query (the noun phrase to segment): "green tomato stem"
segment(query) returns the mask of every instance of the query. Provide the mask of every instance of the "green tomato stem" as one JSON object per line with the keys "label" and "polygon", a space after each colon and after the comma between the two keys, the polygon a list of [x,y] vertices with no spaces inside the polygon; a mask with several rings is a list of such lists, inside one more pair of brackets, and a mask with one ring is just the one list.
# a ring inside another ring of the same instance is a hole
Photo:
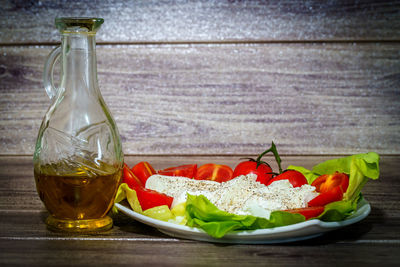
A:
{"label": "green tomato stem", "polygon": [[279,168],[279,174],[283,173],[282,172],[281,164],[281,160],[276,147],[273,141],[272,142],[271,147],[259,155],[256,160],[257,164],[257,166],[261,164],[261,158],[266,154],[269,152],[271,152],[275,155],[274,156]]}

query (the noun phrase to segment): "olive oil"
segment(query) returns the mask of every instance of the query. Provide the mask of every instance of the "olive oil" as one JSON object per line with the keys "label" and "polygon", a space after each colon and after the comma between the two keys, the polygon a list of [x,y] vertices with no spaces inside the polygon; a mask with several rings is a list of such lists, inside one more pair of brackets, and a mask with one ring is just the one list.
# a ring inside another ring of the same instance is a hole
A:
{"label": "olive oil", "polygon": [[86,231],[95,230],[101,228],[110,228],[112,225],[112,220],[106,216],[112,206],[121,178],[121,169],[116,169],[109,165],[102,164],[101,169],[97,170],[90,168],[85,164],[71,169],[66,173],[65,168],[64,164],[57,164],[45,165],[34,171],[37,191],[40,197],[50,214],[46,224],[53,228],[62,228],[62,230],[81,231]]}

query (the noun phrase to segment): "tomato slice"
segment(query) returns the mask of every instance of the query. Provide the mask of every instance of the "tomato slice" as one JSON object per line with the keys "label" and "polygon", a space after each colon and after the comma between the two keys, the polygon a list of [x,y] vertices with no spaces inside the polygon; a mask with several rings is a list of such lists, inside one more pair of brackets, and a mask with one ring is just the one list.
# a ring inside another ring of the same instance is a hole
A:
{"label": "tomato slice", "polygon": [[162,193],[160,193],[156,191],[144,188],[136,188],[135,190],[140,204],[143,211],[158,206],[167,205],[170,209],[173,201],[173,197],[171,197]]}
{"label": "tomato slice", "polygon": [[135,165],[132,169],[133,174],[140,180],[143,185],[145,185],[147,180],[151,175],[156,174],[156,173],[153,167],[147,162],[139,162],[139,163]]}
{"label": "tomato slice", "polygon": [[183,177],[194,178],[195,175],[197,171],[197,164],[190,164],[188,165],[182,165],[180,166],[167,168],[163,170],[159,170],[158,173],[159,174],[169,176],[181,176]]}
{"label": "tomato slice", "polygon": [[126,183],[132,189],[138,188],[142,188],[144,187],[142,183],[139,178],[134,175],[128,166],[127,166],[124,162],[122,183]]}
{"label": "tomato slice", "polygon": [[313,199],[308,202],[308,206],[312,207],[315,206],[324,206],[329,203],[342,200],[343,198],[343,193],[342,189],[338,186],[334,187],[331,190],[324,192],[321,193]]}
{"label": "tomato slice", "polygon": [[138,178],[128,166],[124,163],[123,173],[123,177],[122,182],[127,183],[130,188],[135,190],[140,204],[143,210],[146,210],[157,206],[166,205],[170,208],[174,199],[171,197],[153,190],[146,189],[142,181],[145,183],[148,177],[155,173],[154,169],[146,162],[141,162],[133,167],[133,168],[138,175],[142,178],[142,180]]}
{"label": "tomato slice", "polygon": [[194,179],[201,180],[210,180],[218,182],[224,182],[229,180],[232,179],[233,171],[230,167],[226,165],[213,164],[209,163],[211,164],[206,164],[199,167],[195,176]]}
{"label": "tomato slice", "polygon": [[328,174],[319,176],[318,178],[313,181],[311,185],[316,187],[316,191],[322,193],[327,192],[334,188],[335,187],[339,187],[342,189],[343,193],[347,190],[349,183],[349,178],[347,174],[337,172],[333,174]]}
{"label": "tomato slice", "polygon": [[263,184],[267,184],[267,183],[272,177],[272,169],[266,164],[261,163],[257,167],[257,162],[255,161],[243,161],[245,162],[240,162],[234,169],[232,177],[234,178],[240,175],[255,174],[257,175],[257,181]]}
{"label": "tomato slice", "polygon": [[304,175],[301,173],[297,171],[293,170],[289,170],[282,172],[282,173],[268,181],[267,186],[274,182],[279,180],[283,180],[287,179],[293,186],[294,187],[300,187],[305,184],[308,184],[308,182]]}
{"label": "tomato slice", "polygon": [[299,209],[286,210],[287,212],[294,213],[298,213],[304,216],[306,220],[319,216],[324,210],[324,207],[322,206],[314,206],[316,207],[298,208]]}

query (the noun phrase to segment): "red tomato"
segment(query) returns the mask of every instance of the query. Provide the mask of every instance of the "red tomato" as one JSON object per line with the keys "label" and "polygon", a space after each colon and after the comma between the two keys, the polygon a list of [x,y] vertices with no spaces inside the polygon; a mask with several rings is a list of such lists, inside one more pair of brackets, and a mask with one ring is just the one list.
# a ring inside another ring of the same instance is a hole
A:
{"label": "red tomato", "polygon": [[164,194],[158,192],[153,190],[142,188],[136,188],[135,190],[140,204],[143,211],[157,206],[167,205],[170,208],[173,201],[173,198]]}
{"label": "red tomato", "polygon": [[159,170],[158,173],[159,174],[169,176],[179,176],[191,178],[195,178],[194,177],[197,171],[197,164],[191,164],[189,165],[183,165],[175,167],[171,167],[163,170]]}
{"label": "red tomato", "polygon": [[316,206],[314,207],[300,208],[298,209],[286,210],[287,212],[294,213],[298,213],[304,216],[306,220],[319,216],[324,210],[324,207],[322,206]]}
{"label": "red tomato", "polygon": [[267,164],[263,163],[262,163],[257,166],[257,162],[255,161],[246,161],[239,163],[235,168],[232,177],[234,178],[240,175],[255,174],[257,175],[257,181],[263,184],[266,184],[272,177],[272,170]]}
{"label": "red tomato", "polygon": [[143,185],[145,185],[147,180],[151,175],[156,174],[156,173],[152,166],[147,162],[139,162],[139,163],[135,165],[132,169],[133,174],[140,180]]}
{"label": "red tomato", "polygon": [[144,187],[141,181],[136,177],[125,163],[124,164],[122,182],[122,183],[126,183],[132,189],[138,188],[142,188]]}
{"label": "red tomato", "polygon": [[343,196],[343,192],[341,188],[339,186],[335,186],[337,187],[333,187],[331,190],[324,192],[320,193],[318,196],[308,202],[308,206],[312,207],[313,206],[324,206],[329,203],[342,200]]}
{"label": "red tomato", "polygon": [[232,179],[232,175],[233,173],[232,169],[228,166],[227,165],[209,164],[205,164],[198,168],[197,172],[194,178],[198,180],[210,180],[218,182],[224,182],[229,180]]}
{"label": "red tomato", "polygon": [[316,191],[322,193],[330,191],[331,189],[335,187],[339,187],[341,188],[343,193],[347,190],[349,183],[349,178],[347,174],[337,172],[333,174],[328,174],[320,176],[317,179],[313,181],[311,185],[316,187]]}
{"label": "red tomato", "polygon": [[308,182],[304,175],[301,173],[297,171],[293,170],[286,170],[272,179],[266,184],[267,186],[276,181],[281,180],[287,179],[293,186],[294,187],[299,187],[305,184],[308,184]]}

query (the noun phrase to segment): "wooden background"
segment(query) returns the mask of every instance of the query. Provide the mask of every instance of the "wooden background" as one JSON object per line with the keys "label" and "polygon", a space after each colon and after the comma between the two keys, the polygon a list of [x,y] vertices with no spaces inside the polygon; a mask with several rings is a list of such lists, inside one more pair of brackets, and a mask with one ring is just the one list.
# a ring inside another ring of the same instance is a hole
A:
{"label": "wooden background", "polygon": [[99,16],[106,20],[97,37],[98,78],[102,93],[117,122],[121,134],[125,154],[140,155],[223,155],[258,154],[274,140],[281,153],[292,155],[334,155],[373,151],[389,155],[400,154],[400,1],[268,1],[118,1],[7,1],[1,0],[0,12],[0,155],[31,155],[41,121],[50,103],[42,85],[43,66],[47,55],[59,42],[60,37],[54,26],[54,18],[58,16]]}

